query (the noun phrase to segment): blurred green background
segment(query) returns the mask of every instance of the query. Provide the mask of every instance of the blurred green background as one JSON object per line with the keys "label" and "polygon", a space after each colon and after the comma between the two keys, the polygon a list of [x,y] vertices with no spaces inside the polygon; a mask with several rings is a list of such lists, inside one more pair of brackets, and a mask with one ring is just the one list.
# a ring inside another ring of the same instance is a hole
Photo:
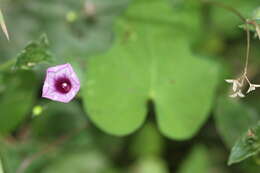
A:
{"label": "blurred green background", "polygon": [[[228,97],[232,88],[223,80],[237,77],[243,72],[246,49],[246,31],[240,27],[243,22],[231,10],[235,9],[245,17],[260,24],[260,0],[215,0],[213,4],[211,0],[46,0],[1,0],[0,5],[10,36],[10,41],[6,40],[4,33],[0,33],[0,173],[152,173],[260,173],[260,121],[259,108],[260,90],[252,92],[242,99],[232,99]],[[41,91],[47,67],[70,62],[82,82],[80,92],[74,100],[66,105],[41,98]],[[259,39],[255,36],[256,30],[253,25],[251,33],[251,44],[248,77],[254,83],[260,83]]]}

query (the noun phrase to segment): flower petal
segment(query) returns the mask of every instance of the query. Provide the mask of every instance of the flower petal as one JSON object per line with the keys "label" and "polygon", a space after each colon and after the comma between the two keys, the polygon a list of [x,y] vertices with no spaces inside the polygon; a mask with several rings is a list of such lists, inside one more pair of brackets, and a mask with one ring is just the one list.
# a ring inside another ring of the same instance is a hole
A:
{"label": "flower petal", "polygon": [[225,81],[228,83],[234,83],[235,80],[231,79],[226,79]]}

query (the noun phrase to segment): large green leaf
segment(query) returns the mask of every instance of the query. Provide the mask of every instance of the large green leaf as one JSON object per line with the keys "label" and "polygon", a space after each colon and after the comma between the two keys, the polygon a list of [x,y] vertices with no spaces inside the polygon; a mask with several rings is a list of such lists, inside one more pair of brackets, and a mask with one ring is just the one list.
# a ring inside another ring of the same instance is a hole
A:
{"label": "large green leaf", "polygon": [[229,98],[226,96],[219,98],[217,106],[215,113],[215,117],[217,129],[219,133],[223,139],[226,145],[231,148],[234,144],[237,139],[250,127],[257,121],[257,113],[251,108],[241,103],[236,100]]}
{"label": "large green leaf", "polygon": [[259,122],[253,127],[248,129],[247,132],[238,139],[235,144],[231,151],[231,155],[230,153],[228,164],[230,165],[242,161],[259,153],[260,151],[260,122]]}
{"label": "large green leaf", "polygon": [[126,15],[117,22],[116,29],[117,38],[111,49],[103,55],[97,56],[88,60],[87,79],[83,88],[83,97],[85,105],[91,119],[98,127],[107,132],[116,135],[125,135],[134,131],[144,122],[147,111],[146,104],[149,99],[153,100],[155,104],[158,124],[161,132],[167,136],[176,139],[186,139],[191,137],[196,133],[207,118],[214,95],[214,91],[217,83],[217,73],[218,69],[215,63],[209,60],[193,55],[189,47],[189,37],[181,27],[175,25],[176,17],[174,17],[171,9],[166,1],[156,0],[149,1],[145,0],[139,0],[134,2],[127,12]]}
{"label": "large green leaf", "polygon": [[36,92],[35,92],[37,88],[36,85],[36,81],[35,77],[33,73],[29,71],[17,71],[17,72],[5,75],[4,83],[4,87],[6,88],[3,94],[0,98],[0,111],[1,109],[0,118],[0,134],[4,134],[11,131],[12,130],[17,127],[17,126],[28,114],[32,105]]}

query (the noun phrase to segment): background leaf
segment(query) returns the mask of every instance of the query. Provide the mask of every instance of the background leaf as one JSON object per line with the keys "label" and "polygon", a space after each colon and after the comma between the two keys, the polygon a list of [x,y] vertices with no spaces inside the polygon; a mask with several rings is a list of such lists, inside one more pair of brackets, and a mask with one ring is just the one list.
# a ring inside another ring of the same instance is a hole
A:
{"label": "background leaf", "polygon": [[[30,71],[17,71],[17,72],[6,75],[5,76],[4,82],[6,89],[2,95],[0,95],[0,108],[1,112],[0,121],[0,134],[4,134],[13,130],[19,125],[29,112],[34,100],[37,88],[35,87],[36,81],[35,75]],[[13,109],[13,106],[15,106],[15,109]]]}
{"label": "background leaf", "polygon": [[[103,50],[109,47],[112,39],[111,27],[115,17],[118,16],[127,5],[130,0],[98,0],[90,1],[94,6],[95,10],[93,16],[89,17],[86,13],[85,6],[86,1],[84,0],[75,1],[67,0],[62,1],[56,0],[51,1],[47,0],[39,1],[29,0],[25,3],[21,1],[16,2],[10,1],[5,1],[1,4],[7,8],[6,16],[6,20],[11,22],[8,23],[9,29],[12,34],[12,38],[16,38],[7,46],[3,45],[0,51],[0,54],[5,53],[9,57],[15,56],[14,52],[17,52],[24,47],[25,44],[30,40],[35,40],[41,33],[46,33],[51,43],[51,49],[54,53],[60,59],[71,57],[84,59],[90,55]],[[75,16],[74,20],[67,20],[70,13]]]}
{"label": "background leaf", "polygon": [[[217,7],[219,6],[215,6],[213,7],[212,8],[212,21],[216,30],[219,32],[229,34],[227,35],[234,37],[241,33],[240,32],[237,28],[238,25],[244,23],[238,17],[231,12],[228,11],[222,8]],[[235,9],[241,13],[245,18],[251,18],[253,14],[254,9],[259,5],[259,2],[252,0],[254,1],[241,1],[233,0],[227,1],[223,0],[219,0],[218,2],[231,7]]]}
{"label": "background leaf", "polygon": [[227,146],[231,148],[234,144],[237,139],[250,127],[255,124],[255,123],[258,119],[258,116],[256,111],[248,106],[236,100],[223,96],[218,99],[218,102],[215,113],[215,118],[217,129],[222,138]]}
{"label": "background leaf", "polygon": [[37,138],[37,140],[41,139],[44,141],[52,139],[53,140],[60,136],[62,134],[68,134],[78,129],[85,127],[87,124],[87,120],[83,112],[80,107],[76,104],[72,102],[67,104],[61,103],[54,102],[50,103],[44,104],[44,110],[41,115],[40,117],[35,118],[32,122],[32,132],[33,136]]}

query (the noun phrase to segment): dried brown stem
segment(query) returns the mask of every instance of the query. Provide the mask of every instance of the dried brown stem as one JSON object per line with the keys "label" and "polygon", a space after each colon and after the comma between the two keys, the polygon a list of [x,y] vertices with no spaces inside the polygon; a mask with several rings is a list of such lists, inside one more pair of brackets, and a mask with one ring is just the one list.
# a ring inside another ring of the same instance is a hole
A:
{"label": "dried brown stem", "polygon": [[247,37],[247,41],[246,56],[246,60],[245,65],[244,72],[245,76],[247,74],[248,64],[250,53],[250,34],[248,21],[247,19],[246,31]]}

